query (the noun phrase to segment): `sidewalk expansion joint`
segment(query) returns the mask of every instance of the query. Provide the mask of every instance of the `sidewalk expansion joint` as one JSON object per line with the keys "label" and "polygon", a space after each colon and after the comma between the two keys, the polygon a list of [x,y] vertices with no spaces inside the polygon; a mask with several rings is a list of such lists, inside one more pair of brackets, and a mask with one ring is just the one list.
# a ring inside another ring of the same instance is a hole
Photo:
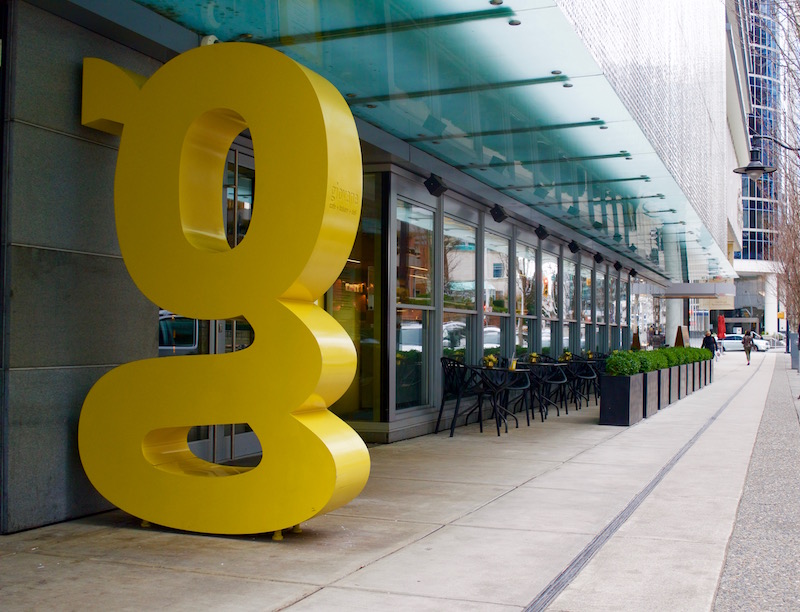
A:
{"label": "sidewalk expansion joint", "polygon": [[750,381],[760,370],[765,361],[761,360],[758,366],[753,372],[729,397],[722,405],[705,423],[696,433],[628,504],[609,524],[592,539],[587,545],[536,597],[525,609],[525,612],[542,612],[562,593],[606,543],[622,526],[679,461],[726,409]]}

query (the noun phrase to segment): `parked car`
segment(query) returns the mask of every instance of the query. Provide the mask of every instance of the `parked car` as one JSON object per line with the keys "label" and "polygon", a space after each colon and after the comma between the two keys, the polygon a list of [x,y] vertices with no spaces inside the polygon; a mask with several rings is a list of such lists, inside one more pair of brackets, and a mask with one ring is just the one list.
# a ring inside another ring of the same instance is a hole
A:
{"label": "parked car", "polygon": [[199,329],[197,320],[180,316],[165,310],[159,310],[159,356],[187,355],[198,354],[198,345]]}
{"label": "parked car", "polygon": [[[743,351],[744,349],[742,342],[743,336],[742,334],[726,334],[724,339],[717,339],[718,345],[725,351]],[[753,337],[753,349],[756,351],[765,351],[769,350],[769,343],[759,336],[754,334]]]}

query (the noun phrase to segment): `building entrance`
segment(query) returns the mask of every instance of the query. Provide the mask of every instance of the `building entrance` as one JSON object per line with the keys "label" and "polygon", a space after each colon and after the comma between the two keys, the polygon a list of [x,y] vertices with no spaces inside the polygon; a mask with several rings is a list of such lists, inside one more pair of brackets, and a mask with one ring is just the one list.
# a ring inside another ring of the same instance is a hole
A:
{"label": "building entrance", "polygon": [[[230,353],[246,349],[253,342],[254,334],[251,325],[243,318],[224,320],[195,320],[162,310],[159,319],[159,356],[169,356]],[[245,237],[250,223],[254,201],[255,172],[252,144],[249,138],[240,135],[233,144],[227,158],[222,189],[222,218],[229,246],[234,249]],[[256,465],[261,454],[261,447],[257,437],[247,423],[201,425],[192,428],[188,435],[189,447],[199,458],[215,463]],[[220,385],[237,385],[237,380],[221,381]]]}

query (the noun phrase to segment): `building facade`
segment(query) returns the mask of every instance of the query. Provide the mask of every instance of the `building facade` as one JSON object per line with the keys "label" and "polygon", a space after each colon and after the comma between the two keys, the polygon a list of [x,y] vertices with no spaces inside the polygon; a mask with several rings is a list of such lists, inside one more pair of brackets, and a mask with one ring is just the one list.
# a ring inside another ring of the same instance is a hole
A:
{"label": "building facade", "polygon": [[[256,334],[245,319],[201,321],[162,310],[141,294],[128,275],[117,241],[114,217],[114,175],[119,139],[81,124],[81,67],[85,57],[97,57],[147,77],[178,54],[201,45],[242,41],[274,47],[331,82],[349,104],[361,138],[364,182],[360,228],[348,263],[319,303],[348,331],[358,353],[358,372],[349,390],[330,408],[370,442],[388,442],[433,432],[442,392],[440,357],[450,355],[476,365],[489,352],[505,358],[526,353],[604,352],[627,347],[644,322],[662,327],[669,344],[676,328],[689,322],[686,289],[734,277],[727,246],[741,235],[731,186],[739,183],[730,170],[747,159],[745,111],[732,80],[743,74],[725,7],[715,0],[578,2],[570,0],[324,2],[198,3],[177,1],[10,0],[3,5],[3,189],[2,193],[3,337],[0,529],[7,533],[108,509],[83,473],[75,439],[82,402],[95,380],[119,364],[157,356],[244,351]],[[246,237],[249,227],[275,203],[262,198],[253,160],[270,147],[245,131],[231,143],[221,193],[220,219],[233,249]],[[259,442],[246,423],[197,423],[189,438],[195,453],[212,462],[236,461],[259,454]],[[669,297],[673,285],[681,285],[681,299]],[[281,262],[265,262],[265,275]]]}
{"label": "building facade", "polygon": [[[741,191],[743,227],[742,236],[742,248],[734,254],[734,268],[739,275],[734,308],[724,312],[735,327],[773,334],[778,331],[778,291],[775,268],[775,248],[779,225],[776,221],[779,217],[779,210],[785,201],[780,173],[769,173],[754,181],[744,174]],[[776,166],[781,149],[770,138],[780,137],[784,126],[781,118],[784,108],[782,89],[782,67],[779,38],[781,30],[777,22],[776,4],[771,0],[747,0],[740,3],[740,17],[749,49],[749,71],[748,78],[752,109],[749,128],[754,148],[760,149],[762,162],[767,166]]]}

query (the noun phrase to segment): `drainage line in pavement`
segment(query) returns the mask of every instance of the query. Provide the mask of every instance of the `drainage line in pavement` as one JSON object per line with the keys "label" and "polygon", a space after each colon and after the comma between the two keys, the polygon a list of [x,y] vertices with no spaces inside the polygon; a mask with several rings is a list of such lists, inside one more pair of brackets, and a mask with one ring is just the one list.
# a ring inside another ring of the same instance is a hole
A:
{"label": "drainage line in pavement", "polygon": [[762,359],[757,369],[729,398],[719,409],[655,476],[648,485],[637,494],[629,503],[569,564],[565,569],[548,584],[525,609],[525,612],[542,612],[562,593],[602,547],[620,528],[678,462],[740,393],[750,380],[760,369],[763,364]]}

